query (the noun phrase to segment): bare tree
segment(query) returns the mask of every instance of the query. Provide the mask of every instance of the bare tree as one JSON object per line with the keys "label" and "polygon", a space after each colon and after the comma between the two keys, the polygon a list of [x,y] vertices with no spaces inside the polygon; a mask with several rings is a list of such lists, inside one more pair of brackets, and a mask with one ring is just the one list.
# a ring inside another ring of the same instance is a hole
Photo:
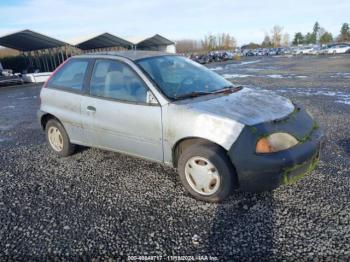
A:
{"label": "bare tree", "polygon": [[282,43],[283,47],[289,47],[290,37],[288,33],[285,33],[283,36],[283,38]]}
{"label": "bare tree", "polygon": [[281,42],[282,34],[283,27],[276,25],[272,28],[271,33],[271,41],[273,45],[273,47],[275,47],[276,48],[281,46]]}
{"label": "bare tree", "polygon": [[184,39],[176,41],[176,48],[177,52],[182,53],[190,53],[200,51],[202,48],[200,41],[191,39]]}
{"label": "bare tree", "polygon": [[219,35],[219,39],[221,39],[221,43],[218,44],[217,48],[220,49],[234,49],[236,46],[236,41],[234,37],[227,33],[221,33],[223,34]]}
{"label": "bare tree", "polygon": [[217,44],[217,40],[216,36],[212,35],[214,34],[208,33],[210,34],[206,35],[202,41],[202,45],[203,49],[207,51],[212,50],[214,50]]}
{"label": "bare tree", "polygon": [[220,50],[234,49],[236,46],[236,41],[234,37],[227,33],[223,33],[215,35],[211,34],[206,35],[202,41],[202,46],[205,51]]}
{"label": "bare tree", "polygon": [[0,58],[11,56],[16,56],[20,54],[20,52],[16,50],[7,48],[1,48],[0,46]]}

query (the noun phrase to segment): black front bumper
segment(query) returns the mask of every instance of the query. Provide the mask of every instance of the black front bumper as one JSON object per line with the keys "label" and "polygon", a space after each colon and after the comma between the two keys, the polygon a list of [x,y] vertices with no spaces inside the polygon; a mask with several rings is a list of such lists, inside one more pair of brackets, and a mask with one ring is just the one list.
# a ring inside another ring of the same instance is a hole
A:
{"label": "black front bumper", "polygon": [[[314,120],[308,115],[304,109],[298,107],[293,113],[286,118],[281,120],[264,123],[253,126],[246,126],[242,131],[239,137],[229,151],[229,155],[237,172],[239,187],[240,190],[245,191],[256,192],[269,190],[277,188],[279,185],[292,183],[315,168],[320,152],[321,144],[323,140],[323,136],[322,132]],[[275,132],[283,132],[291,134],[301,142],[299,144],[287,150],[274,153],[262,154],[257,154],[255,151],[257,142],[260,138]]]}

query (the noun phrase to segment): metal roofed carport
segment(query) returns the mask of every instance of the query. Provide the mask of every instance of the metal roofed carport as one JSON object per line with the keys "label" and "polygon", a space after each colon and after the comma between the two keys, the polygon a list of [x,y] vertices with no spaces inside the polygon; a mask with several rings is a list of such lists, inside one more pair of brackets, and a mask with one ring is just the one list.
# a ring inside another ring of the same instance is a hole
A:
{"label": "metal roofed carport", "polygon": [[22,54],[29,62],[29,67],[36,67],[45,71],[52,71],[61,63],[68,58],[67,47],[70,46],[68,43],[58,40],[42,34],[27,29],[21,31],[10,34],[0,37],[0,46],[11,48],[22,52]]}
{"label": "metal roofed carport", "polygon": [[108,49],[117,48],[121,47],[122,48],[128,49],[132,49],[134,44],[126,40],[116,36],[109,33],[104,33],[102,34],[94,37],[82,42],[77,44],[76,47],[83,50],[98,50],[100,51]]}
{"label": "metal roofed carport", "polygon": [[62,41],[40,34],[30,30],[24,30],[14,33],[0,37],[0,45],[6,47],[18,50],[23,52],[54,48],[64,46],[68,44]]}
{"label": "metal roofed carport", "polygon": [[142,50],[151,50],[162,51],[166,52],[175,53],[176,52],[175,47],[175,42],[172,41],[158,34],[155,35],[149,38],[147,38],[141,41],[136,45],[137,49]]}

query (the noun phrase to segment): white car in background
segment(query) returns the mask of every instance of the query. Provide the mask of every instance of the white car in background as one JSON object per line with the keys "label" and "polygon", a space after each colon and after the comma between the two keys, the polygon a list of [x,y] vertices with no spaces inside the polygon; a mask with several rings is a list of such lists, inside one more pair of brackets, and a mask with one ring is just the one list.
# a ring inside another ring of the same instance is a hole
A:
{"label": "white car in background", "polygon": [[332,46],[327,49],[327,53],[330,54],[342,54],[350,52],[350,45],[340,44],[342,45],[338,45]]}
{"label": "white car in background", "polygon": [[321,48],[317,46],[318,47],[313,47],[309,52],[309,54],[314,55],[319,55],[321,51]]}
{"label": "white car in background", "polygon": [[299,47],[293,51],[293,54],[296,55],[310,54],[311,50],[312,52],[313,47],[311,46],[306,46],[302,47]]}

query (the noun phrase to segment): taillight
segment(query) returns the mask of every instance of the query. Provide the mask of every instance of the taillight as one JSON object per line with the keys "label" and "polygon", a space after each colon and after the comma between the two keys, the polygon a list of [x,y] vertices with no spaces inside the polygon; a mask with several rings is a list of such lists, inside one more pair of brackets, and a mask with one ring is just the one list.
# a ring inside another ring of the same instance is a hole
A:
{"label": "taillight", "polygon": [[52,73],[46,81],[43,86],[43,88],[46,88],[48,84],[48,83],[57,72],[72,58],[69,58],[66,60],[57,67]]}

